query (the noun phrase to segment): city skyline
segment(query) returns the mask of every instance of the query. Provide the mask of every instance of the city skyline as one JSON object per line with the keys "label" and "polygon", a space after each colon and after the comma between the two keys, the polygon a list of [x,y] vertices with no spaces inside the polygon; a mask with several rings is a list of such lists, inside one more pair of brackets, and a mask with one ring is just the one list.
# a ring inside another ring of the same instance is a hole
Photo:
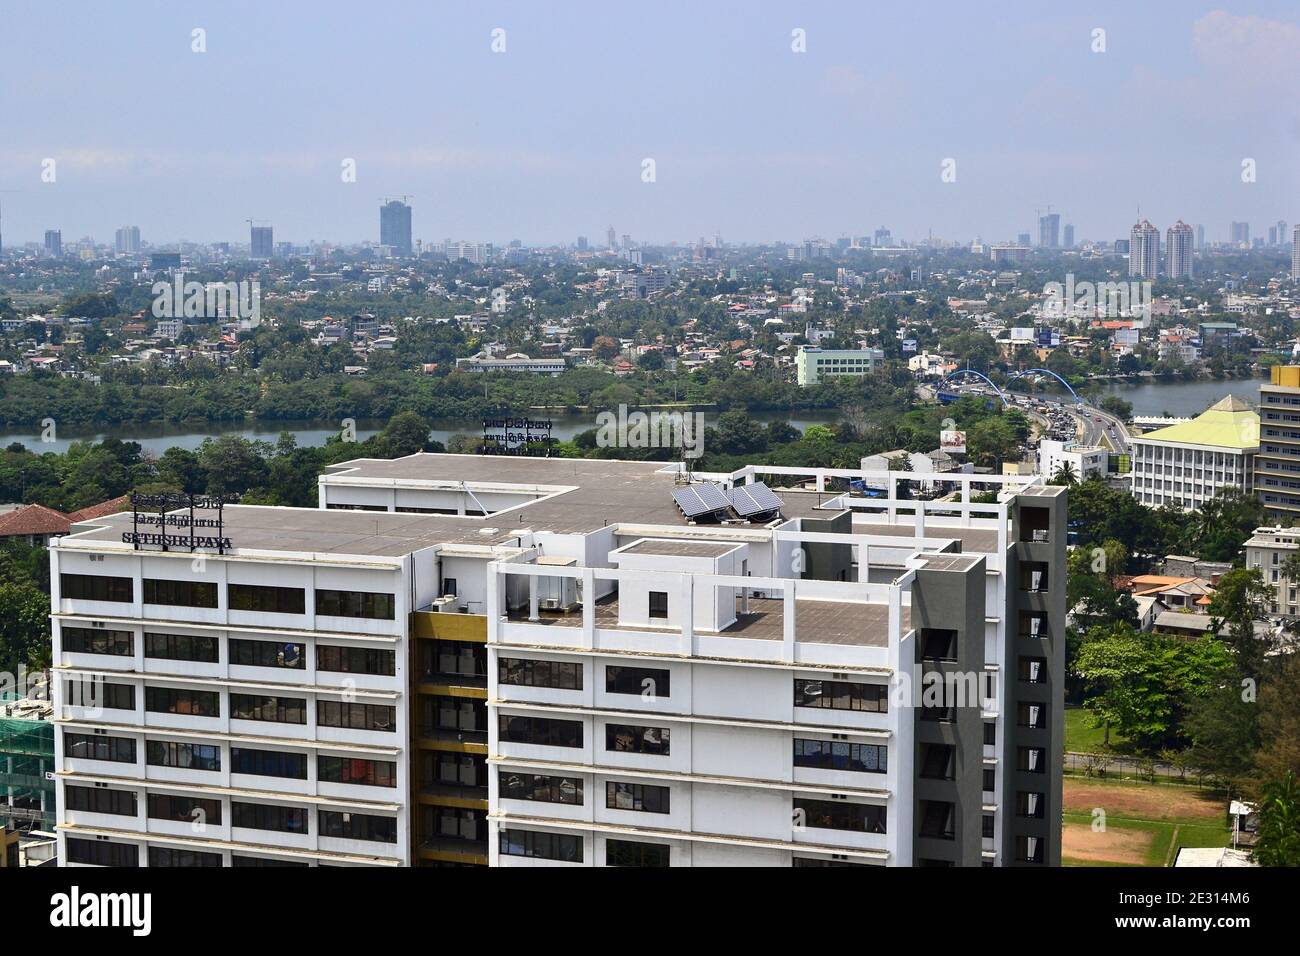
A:
{"label": "city skyline", "polygon": [[[738,244],[866,234],[884,223],[899,237],[997,241],[1031,230],[1048,206],[1081,240],[1120,238],[1134,221],[1206,223],[1209,241],[1227,237],[1228,223],[1294,220],[1300,176],[1287,159],[1296,137],[1297,113],[1282,94],[1300,47],[1300,26],[1284,4],[1260,1],[1239,12],[1158,4],[1142,10],[1104,4],[1085,15],[1020,6],[994,23],[978,11],[792,11],[769,5],[693,10],[687,29],[679,17],[639,18],[634,32],[620,15],[582,4],[553,15],[505,6],[429,14],[412,28],[408,13],[379,9],[357,24],[340,4],[313,8],[314,18],[242,4],[200,12],[160,9],[148,20],[128,23],[88,5],[73,19],[31,6],[11,13],[4,53],[7,128],[0,159],[7,246],[37,241],[48,228],[105,242],[127,221],[152,243],[240,241],[248,218],[268,221],[288,241],[377,242],[375,207],[380,196],[414,195],[416,240],[460,237],[550,246],[601,233],[607,222],[649,244],[720,234]],[[322,84],[318,64],[342,61],[359,48],[385,48],[385,83]],[[1162,109],[1129,119],[1134,84],[1151,93]],[[935,64],[962,62],[963,82],[954,85]],[[1206,114],[1233,118],[1222,130],[1206,129]],[[103,89],[94,78],[111,69],[118,82]],[[41,181],[46,159],[55,160],[55,182]],[[202,29],[205,52],[193,53],[193,30]],[[643,182],[645,159],[654,159],[654,182]],[[942,179],[949,158],[956,181]],[[123,100],[124,88],[149,94]]]}

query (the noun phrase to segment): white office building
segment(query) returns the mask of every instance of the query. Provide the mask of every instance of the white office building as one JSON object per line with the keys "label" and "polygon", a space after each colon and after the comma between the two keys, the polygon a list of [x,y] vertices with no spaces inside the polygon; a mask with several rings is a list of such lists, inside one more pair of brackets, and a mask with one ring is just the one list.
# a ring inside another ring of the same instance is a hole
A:
{"label": "white office building", "polygon": [[1150,507],[1172,504],[1186,511],[1197,511],[1207,501],[1230,489],[1248,493],[1255,488],[1255,457],[1260,448],[1260,416],[1237,397],[1227,396],[1195,419],[1151,431],[1130,440],[1132,451],[1132,494],[1139,502]]}
{"label": "white office building", "polygon": [[884,351],[879,348],[855,349],[824,349],[817,347],[802,347],[796,356],[797,383],[801,386],[815,385],[828,378],[859,377],[873,374],[885,365]]}
{"label": "white office building", "polygon": [[[60,855],[71,863],[133,865],[370,865],[635,866],[1048,865],[1060,863],[1065,491],[1034,478],[948,475],[954,500],[918,502],[897,494],[906,474],[760,467],[688,479],[664,463],[422,454],[336,464],[320,477],[320,510],[226,505],[223,514],[224,553],[136,549],[130,512],[78,525],[52,547]],[[101,678],[95,707],[78,705],[78,680]],[[883,498],[849,493],[869,480],[887,489]],[[971,501],[986,486],[998,490],[996,504]]]}

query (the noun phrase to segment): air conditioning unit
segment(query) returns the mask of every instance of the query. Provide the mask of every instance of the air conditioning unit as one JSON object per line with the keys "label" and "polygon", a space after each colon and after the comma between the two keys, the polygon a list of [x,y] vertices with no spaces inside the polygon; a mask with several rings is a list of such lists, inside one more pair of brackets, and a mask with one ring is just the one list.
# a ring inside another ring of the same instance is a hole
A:
{"label": "air conditioning unit", "polygon": [[560,602],[558,598],[550,597],[541,602],[541,608],[548,610],[558,610],[560,607]]}
{"label": "air conditioning unit", "polygon": [[455,595],[438,597],[432,602],[431,609],[432,612],[455,613]]}

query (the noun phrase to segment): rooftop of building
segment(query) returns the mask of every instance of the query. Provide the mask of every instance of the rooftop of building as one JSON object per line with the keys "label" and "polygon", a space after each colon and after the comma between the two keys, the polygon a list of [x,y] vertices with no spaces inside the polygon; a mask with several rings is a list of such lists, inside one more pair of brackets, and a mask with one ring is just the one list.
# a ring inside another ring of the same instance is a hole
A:
{"label": "rooftop of building", "polygon": [[1230,394],[1192,420],[1160,428],[1132,440],[1139,443],[1154,442],[1224,448],[1244,451],[1257,449],[1259,445],[1259,417],[1249,404]]}
{"label": "rooftop of building", "polygon": [[[999,531],[991,517],[966,522],[959,514],[927,515],[919,526],[913,515],[888,515],[888,503],[880,499],[847,499],[844,492],[773,487],[782,504],[777,520],[753,523],[732,517],[724,523],[691,523],[672,496],[681,486],[672,463],[584,459],[553,459],[437,454],[418,454],[392,460],[360,459],[329,467],[322,480],[328,484],[509,493],[534,499],[485,516],[227,504],[222,535],[230,539],[233,550],[395,559],[433,545],[510,549],[525,546],[520,536],[530,533],[585,534],[611,526],[645,538],[674,537],[695,531],[710,539],[708,556],[716,556],[735,546],[724,542],[761,540],[792,519],[842,516],[846,499],[861,505],[852,520],[852,534],[905,539],[918,550],[945,550],[955,541],[963,552],[992,553],[998,549]],[[58,547],[104,544],[125,547],[123,535],[133,530],[132,513],[122,512],[80,520]],[[1032,484],[1018,489],[1023,495],[1050,496],[1064,493],[1065,488]],[[942,511],[942,502],[929,506]],[[663,545],[644,543],[646,549]]]}

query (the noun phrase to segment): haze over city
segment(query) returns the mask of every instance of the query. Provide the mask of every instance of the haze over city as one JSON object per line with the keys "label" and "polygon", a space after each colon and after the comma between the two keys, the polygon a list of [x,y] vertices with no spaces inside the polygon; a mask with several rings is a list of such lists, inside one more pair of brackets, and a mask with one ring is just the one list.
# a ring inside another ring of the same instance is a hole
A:
{"label": "haze over city", "polygon": [[[1238,3],[1231,14],[1209,3],[1095,4],[1087,12],[1019,2],[1000,6],[887,5],[792,7],[786,4],[609,4],[433,6],[232,3],[190,10],[169,4],[132,4],[140,15],[122,18],[115,4],[9,4],[0,41],[0,185],[6,243],[37,242],[47,228],[102,241],[124,222],[138,223],[147,243],[241,240],[249,217],[274,223],[277,239],[373,242],[377,199],[412,196],[414,235],[427,243],[450,236],[545,245],[601,234],[608,223],[649,243],[719,235],[734,243],[859,234],[883,224],[907,239],[1006,240],[1033,229],[1037,210],[1059,211],[1081,240],[1123,237],[1139,213],[1163,228],[1177,219],[1204,224],[1209,241],[1227,239],[1230,221],[1272,222],[1300,191],[1300,111],[1294,93],[1300,61],[1300,30],[1294,5],[1281,2]],[[343,160],[356,160],[356,182],[342,182]],[[943,160],[955,159],[955,182],[940,178]],[[47,158],[56,160],[57,180],[41,181]],[[1255,160],[1255,182],[1241,181],[1245,159]],[[642,181],[646,158],[655,161],[655,182]],[[204,30],[205,52],[194,52],[193,30]]]}

